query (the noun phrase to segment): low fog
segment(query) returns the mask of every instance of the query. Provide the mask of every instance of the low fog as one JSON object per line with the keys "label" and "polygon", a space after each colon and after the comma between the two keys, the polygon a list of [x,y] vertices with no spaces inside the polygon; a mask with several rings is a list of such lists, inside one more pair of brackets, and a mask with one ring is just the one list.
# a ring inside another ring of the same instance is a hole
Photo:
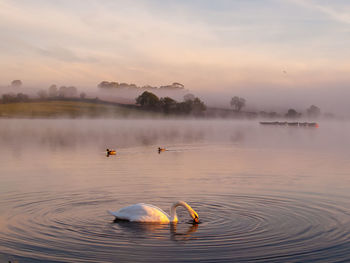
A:
{"label": "low fog", "polygon": [[169,149],[184,150],[203,145],[209,146],[218,144],[229,147],[238,147],[259,149],[272,148],[278,150],[291,149],[314,150],[326,150],[329,154],[332,150],[344,152],[349,152],[350,146],[350,140],[349,135],[350,127],[348,123],[335,121],[327,122],[320,122],[319,128],[311,127],[267,126],[261,125],[256,121],[200,120],[92,120],[84,119],[68,120],[28,120],[2,119],[0,127],[0,142],[3,148],[20,155],[22,150],[29,149],[45,149],[51,151],[57,149],[63,149],[79,151],[90,148],[103,152],[107,148],[115,148],[154,147],[155,151],[159,147],[165,147]]}
{"label": "low fog", "polygon": [[217,92],[209,91],[203,91],[196,93],[208,106],[230,108],[230,99],[234,96],[239,96],[246,99],[246,105],[244,110],[249,111],[273,111],[281,113],[285,113],[288,109],[292,108],[300,112],[305,113],[307,108],[308,108],[312,105],[316,105],[321,109],[321,113],[331,113],[339,117],[350,118],[350,105],[347,100],[350,96],[350,89],[346,87],[331,88],[325,87],[323,88],[312,88],[308,89],[290,88],[242,88],[232,89],[232,92],[226,91]]}
{"label": "low fog", "polygon": [[[260,111],[271,112],[276,112],[283,116],[291,108],[301,113],[305,113],[311,105],[315,105],[320,108],[322,114],[334,115],[338,118],[350,118],[350,105],[347,98],[350,97],[350,91],[345,85],[334,87],[298,87],[294,88],[290,87],[268,87],[264,86],[258,87],[214,87],[210,89],[198,89],[198,87],[193,89],[189,86],[185,86],[176,82],[157,87],[148,85],[140,85],[121,83],[119,88],[100,88],[101,83],[89,87],[83,86],[72,86],[76,88],[75,97],[79,98],[83,93],[86,98],[97,98],[104,101],[115,102],[123,104],[135,104],[135,99],[146,90],[155,94],[159,97],[170,97],[180,102],[184,100],[184,96],[189,93],[199,98],[209,107],[225,109],[232,109],[230,102],[232,97],[237,96],[244,98],[247,102],[242,111],[259,113]],[[0,95],[11,93],[16,94],[21,93],[29,95],[32,98],[38,98],[43,92],[47,94],[50,87],[35,87],[24,84],[19,86],[7,85],[0,86]],[[64,87],[73,87],[67,84],[63,85],[57,84],[57,89]]]}

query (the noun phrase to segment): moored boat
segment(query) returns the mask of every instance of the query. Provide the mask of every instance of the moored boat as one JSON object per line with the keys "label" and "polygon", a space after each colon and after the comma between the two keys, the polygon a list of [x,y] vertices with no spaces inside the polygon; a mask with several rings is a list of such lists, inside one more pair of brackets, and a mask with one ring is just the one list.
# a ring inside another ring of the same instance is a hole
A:
{"label": "moored boat", "polygon": [[261,125],[273,125],[288,126],[305,127],[314,127],[318,128],[319,127],[318,123],[314,122],[281,122],[276,121],[272,122],[260,122]]}

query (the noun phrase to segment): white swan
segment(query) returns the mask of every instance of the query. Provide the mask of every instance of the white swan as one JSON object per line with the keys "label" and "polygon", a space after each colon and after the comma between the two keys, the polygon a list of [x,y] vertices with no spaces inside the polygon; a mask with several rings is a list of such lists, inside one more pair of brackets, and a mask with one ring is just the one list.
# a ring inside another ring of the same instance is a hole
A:
{"label": "white swan", "polygon": [[176,207],[181,206],[187,209],[194,222],[195,223],[199,223],[198,215],[186,202],[182,201],[176,201],[171,207],[170,212],[170,216],[165,212],[161,209],[155,206],[147,204],[141,203],[128,206],[121,209],[115,212],[107,211],[112,215],[116,217],[116,219],[125,220],[132,222],[139,222],[162,223],[177,223],[178,219],[176,212]]}

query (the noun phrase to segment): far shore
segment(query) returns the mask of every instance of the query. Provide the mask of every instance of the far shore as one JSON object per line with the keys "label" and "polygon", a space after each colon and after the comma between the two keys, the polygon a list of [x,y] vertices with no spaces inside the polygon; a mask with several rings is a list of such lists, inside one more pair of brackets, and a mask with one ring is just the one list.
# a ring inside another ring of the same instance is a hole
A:
{"label": "far shore", "polygon": [[153,110],[145,109],[135,104],[125,104],[114,102],[104,101],[99,99],[63,98],[49,98],[47,99],[31,99],[26,102],[22,102],[0,103],[0,118],[86,118],[194,118],[213,118],[236,119],[269,119],[273,120],[278,119],[285,119],[284,116],[279,115],[276,113],[270,114],[263,112],[236,111],[222,108],[207,107],[205,111],[200,114],[166,114],[162,112],[158,112]]}

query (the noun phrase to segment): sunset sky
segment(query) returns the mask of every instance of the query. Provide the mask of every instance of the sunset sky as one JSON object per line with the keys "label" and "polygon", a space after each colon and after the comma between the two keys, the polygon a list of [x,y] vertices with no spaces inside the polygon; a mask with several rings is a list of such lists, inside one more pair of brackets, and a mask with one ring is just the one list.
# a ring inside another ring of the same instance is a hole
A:
{"label": "sunset sky", "polygon": [[0,0],[0,86],[8,85],[13,79],[20,79],[29,86],[47,86],[53,83],[60,85],[76,85],[80,87],[94,87],[103,80],[132,83],[142,86],[148,84],[156,86],[176,82],[182,83],[191,90],[212,90],[233,91],[237,89],[255,90],[259,88],[289,89],[346,88],[350,82],[350,5],[348,0],[221,0],[217,1],[205,0],[180,0],[176,1],[160,0],[144,0],[132,1],[102,0]]}

